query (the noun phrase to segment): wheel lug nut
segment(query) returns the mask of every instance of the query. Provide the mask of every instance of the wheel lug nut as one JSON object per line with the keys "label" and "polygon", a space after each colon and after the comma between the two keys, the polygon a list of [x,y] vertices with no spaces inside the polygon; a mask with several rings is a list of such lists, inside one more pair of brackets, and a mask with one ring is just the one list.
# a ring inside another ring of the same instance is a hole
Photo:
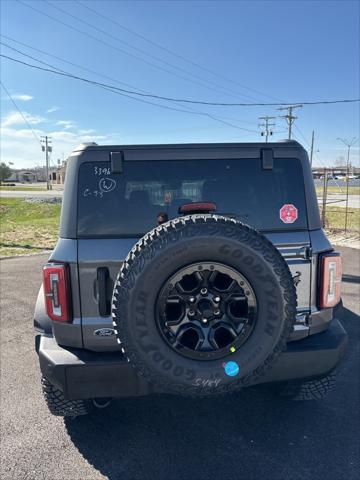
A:
{"label": "wheel lug nut", "polygon": [[221,299],[219,296],[215,296],[217,297],[214,297],[214,301],[217,303],[219,303]]}
{"label": "wheel lug nut", "polygon": [[219,316],[221,313],[221,311],[219,310],[215,310],[214,313],[214,315]]}
{"label": "wheel lug nut", "polygon": [[209,321],[205,318],[203,318],[202,321],[203,323],[207,323]]}
{"label": "wheel lug nut", "polygon": [[188,313],[189,318],[190,317],[193,317],[195,314],[196,313],[192,310],[191,309]]}
{"label": "wheel lug nut", "polygon": [[204,296],[207,295],[208,291],[206,288],[202,288],[200,292],[202,296],[203,294]]}
{"label": "wheel lug nut", "polygon": [[190,303],[194,303],[196,299],[194,298],[196,297],[190,297],[189,300]]}

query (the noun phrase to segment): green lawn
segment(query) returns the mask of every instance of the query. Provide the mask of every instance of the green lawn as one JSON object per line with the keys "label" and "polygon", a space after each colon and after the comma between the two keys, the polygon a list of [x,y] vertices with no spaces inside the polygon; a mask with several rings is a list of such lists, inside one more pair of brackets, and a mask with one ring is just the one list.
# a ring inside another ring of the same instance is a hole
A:
{"label": "green lawn", "polygon": [[[345,208],[332,206],[334,207],[327,206],[326,209],[325,228],[330,231],[334,230],[338,231],[344,229],[345,225]],[[348,230],[356,232],[359,232],[360,228],[360,208],[349,208],[348,211],[348,223],[347,221]],[[320,210],[321,213],[321,207]]]}
{"label": "green lawn", "polygon": [[47,249],[52,249],[55,245],[58,235],[59,220],[61,205],[48,203],[30,203],[22,199],[12,198],[0,198],[0,216],[1,220],[0,229],[0,256],[7,256],[26,253],[32,253],[41,251]]}
{"label": "green lawn", "polygon": [[[329,194],[346,194],[346,186],[341,186],[341,188],[337,186],[329,186],[327,190],[328,195]],[[360,195],[360,187],[349,187],[349,195]],[[323,186],[317,186],[316,188],[316,192],[318,196],[322,196],[323,192]]]}

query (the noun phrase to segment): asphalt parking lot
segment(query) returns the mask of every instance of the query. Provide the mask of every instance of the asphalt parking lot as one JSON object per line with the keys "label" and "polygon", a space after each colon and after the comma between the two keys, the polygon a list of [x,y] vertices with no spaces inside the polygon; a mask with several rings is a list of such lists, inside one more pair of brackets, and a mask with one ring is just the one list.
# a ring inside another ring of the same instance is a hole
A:
{"label": "asphalt parking lot", "polygon": [[235,396],[224,398],[194,400],[167,396],[157,396],[115,401],[108,409],[97,411],[95,415],[68,421],[50,415],[42,399],[37,361],[33,345],[32,314],[41,276],[41,266],[46,260],[46,255],[4,260],[1,264],[1,479],[97,480],[106,478],[127,480],[188,479],[300,480],[309,479],[351,480],[359,478],[360,441],[359,437],[360,415],[360,358],[359,297],[360,285],[359,250],[342,248],[344,263],[343,309],[338,309],[338,315],[349,334],[349,344],[336,386],[326,399],[313,403],[296,403],[282,400],[262,390],[247,390]]}

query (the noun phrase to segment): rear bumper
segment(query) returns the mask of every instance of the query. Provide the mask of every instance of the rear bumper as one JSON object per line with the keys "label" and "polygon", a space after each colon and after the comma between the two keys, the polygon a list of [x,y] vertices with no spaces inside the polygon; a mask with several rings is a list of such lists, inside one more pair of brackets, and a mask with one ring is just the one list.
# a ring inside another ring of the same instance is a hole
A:
{"label": "rear bumper", "polygon": [[[79,349],[73,349],[60,347],[52,336],[36,335],[36,349],[39,357],[40,367],[43,376],[64,393],[65,397],[69,399],[82,399],[98,397],[124,397],[151,394],[159,391],[138,376],[133,368],[127,362],[120,352],[102,353],[97,353]],[[269,383],[325,376],[335,368],[341,359],[345,351],[347,342],[347,334],[338,320],[334,318],[326,331],[296,342],[289,343],[286,350],[281,356],[273,368],[259,379],[257,383]]]}

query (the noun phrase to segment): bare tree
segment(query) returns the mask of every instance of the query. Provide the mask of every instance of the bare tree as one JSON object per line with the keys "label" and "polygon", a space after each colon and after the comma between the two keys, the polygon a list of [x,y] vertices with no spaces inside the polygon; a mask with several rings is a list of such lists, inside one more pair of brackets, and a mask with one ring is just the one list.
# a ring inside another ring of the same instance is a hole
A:
{"label": "bare tree", "polygon": [[345,165],[345,158],[344,156],[340,156],[336,158],[335,162],[335,166],[338,167],[344,167]]}

